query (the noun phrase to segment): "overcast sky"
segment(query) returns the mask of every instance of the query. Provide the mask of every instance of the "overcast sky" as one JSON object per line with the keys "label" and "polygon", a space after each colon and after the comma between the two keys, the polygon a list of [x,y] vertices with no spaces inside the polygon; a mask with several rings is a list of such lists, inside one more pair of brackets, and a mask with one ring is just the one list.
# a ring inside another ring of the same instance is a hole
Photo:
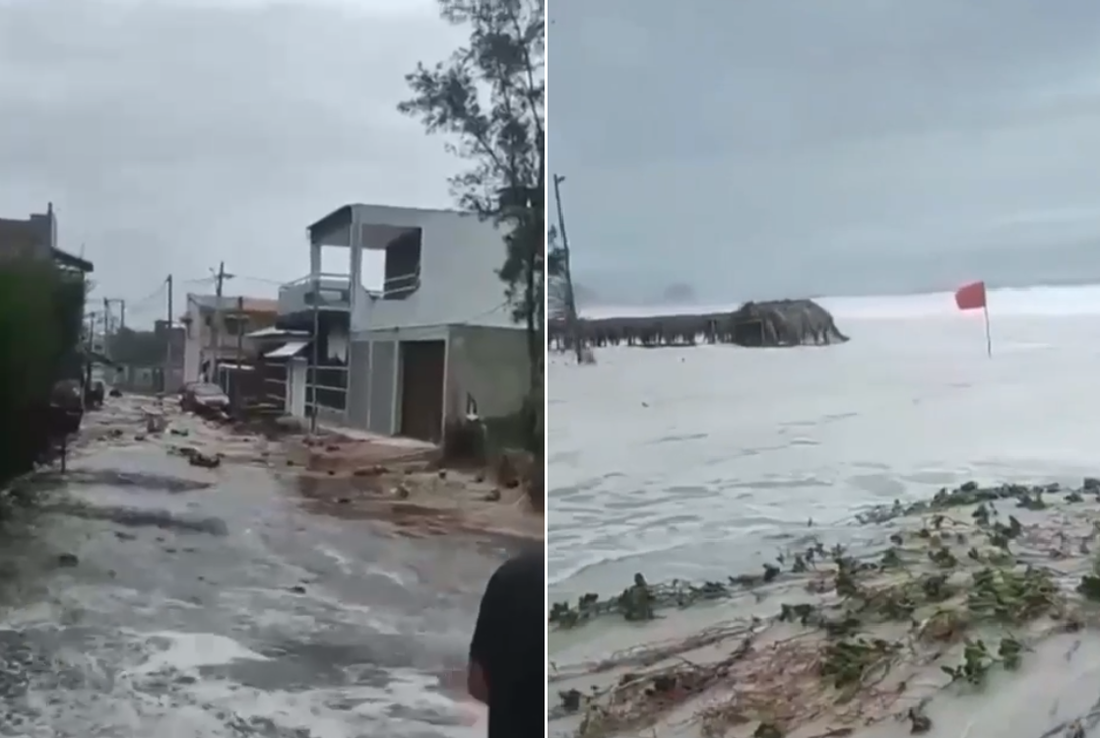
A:
{"label": "overcast sky", "polygon": [[700,299],[867,293],[949,288],[979,277],[999,284],[1100,279],[1100,4],[1093,1],[967,0],[800,2],[792,0],[750,1],[554,0],[550,9],[550,162],[567,179],[563,195],[577,272],[598,292],[620,296],[620,284],[642,296],[660,294],[663,284],[692,282]]}
{"label": "overcast sky", "polygon": [[425,136],[419,123],[396,113],[396,104],[408,96],[403,77],[420,59],[434,64],[465,41],[465,33],[440,21],[435,0],[292,0],[275,3],[252,0],[0,0],[0,217],[23,217],[53,201],[58,214],[60,245],[95,261],[96,295],[130,299],[130,316],[155,318],[165,309],[159,296],[137,304],[172,272],[178,281],[177,306],[184,291],[209,292],[209,283],[194,282],[224,259],[228,271],[261,279],[239,279],[227,292],[274,296],[276,283],[309,273],[305,226],[343,204],[353,202],[432,207],[452,207],[447,181],[463,164],[445,152],[442,138]]}

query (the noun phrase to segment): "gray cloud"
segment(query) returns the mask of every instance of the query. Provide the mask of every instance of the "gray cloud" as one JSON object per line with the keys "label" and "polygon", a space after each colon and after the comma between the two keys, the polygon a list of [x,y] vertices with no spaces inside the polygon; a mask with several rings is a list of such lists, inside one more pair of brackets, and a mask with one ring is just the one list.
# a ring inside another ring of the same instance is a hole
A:
{"label": "gray cloud", "polygon": [[[463,165],[444,151],[442,139],[426,137],[417,121],[398,115],[394,106],[408,95],[402,76],[420,61],[440,61],[466,40],[463,31],[440,21],[434,0],[207,2],[149,0],[0,0],[0,216],[21,217],[55,202],[63,248],[76,251],[82,242],[97,268],[98,294],[135,299],[149,293],[170,271],[181,281],[202,277],[223,258],[229,271],[279,282],[308,272],[304,227],[337,206],[352,201],[432,207],[452,204],[446,179]],[[273,295],[272,282],[240,280],[234,291]]]}
{"label": "gray cloud", "polygon": [[557,0],[551,7],[550,165],[570,178],[563,191],[578,273],[600,284],[627,283],[650,295],[672,281],[693,282],[702,300],[797,293],[859,293],[944,288],[974,277],[1013,284],[1100,278],[1100,34],[1100,5],[1071,0],[1056,7],[1018,0],[990,4],[934,0],[916,3],[851,0],[841,3],[770,2],[752,3]]}

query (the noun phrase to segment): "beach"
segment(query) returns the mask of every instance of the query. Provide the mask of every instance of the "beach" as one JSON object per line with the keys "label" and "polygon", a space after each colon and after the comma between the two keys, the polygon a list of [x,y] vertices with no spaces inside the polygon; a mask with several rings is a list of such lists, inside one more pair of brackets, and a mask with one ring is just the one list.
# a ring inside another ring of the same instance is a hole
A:
{"label": "beach", "polygon": [[[883,526],[855,525],[855,516],[877,505],[928,499],[938,490],[973,480],[983,483],[1059,483],[1072,487],[1100,471],[1094,440],[1100,421],[1096,368],[1100,362],[1100,290],[1086,287],[993,291],[989,299],[993,356],[987,357],[983,314],[957,312],[949,294],[821,300],[852,340],[841,346],[762,350],[720,346],[651,350],[622,348],[598,351],[596,366],[577,367],[563,357],[552,358],[549,369],[549,568],[551,601],[572,598],[586,592],[615,593],[629,586],[636,572],[651,581],[720,579],[761,568],[811,535],[859,554],[879,550],[889,535]],[[634,645],[682,635],[748,613],[745,603],[718,603],[673,612],[642,626],[600,623],[550,635],[551,661],[564,666]],[[1097,695],[1060,693],[1048,677],[1044,693],[1057,692],[1039,711],[999,699],[985,702],[1006,722],[997,735],[1039,735],[1073,703],[1091,704]],[[931,735],[964,735],[966,724],[943,716]],[[1035,663],[1061,663],[1045,650]]]}

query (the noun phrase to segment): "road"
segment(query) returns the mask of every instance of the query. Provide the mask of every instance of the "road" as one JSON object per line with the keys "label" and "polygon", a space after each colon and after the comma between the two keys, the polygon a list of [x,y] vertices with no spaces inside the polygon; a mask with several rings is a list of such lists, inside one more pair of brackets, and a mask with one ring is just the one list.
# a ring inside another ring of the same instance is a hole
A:
{"label": "road", "polygon": [[[125,397],[86,419],[85,441],[63,477],[47,474],[33,482],[39,504],[5,525],[0,546],[0,735],[92,737],[96,736],[349,738],[353,736],[484,736],[483,713],[448,689],[448,676],[462,669],[481,587],[506,552],[500,543],[443,537],[414,540],[394,535],[381,525],[312,514],[303,509],[288,471],[271,462],[278,449],[264,439],[233,440],[190,415],[172,418],[178,435],[144,436],[140,401]],[[169,448],[180,441],[220,445],[228,456],[218,469],[195,468]]]}

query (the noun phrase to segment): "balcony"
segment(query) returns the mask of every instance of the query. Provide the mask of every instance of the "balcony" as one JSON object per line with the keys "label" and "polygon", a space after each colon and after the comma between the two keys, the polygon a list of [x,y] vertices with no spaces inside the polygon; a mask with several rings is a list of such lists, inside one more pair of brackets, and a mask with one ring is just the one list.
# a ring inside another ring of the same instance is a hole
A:
{"label": "balcony", "polygon": [[[348,275],[322,274],[317,277],[318,289],[317,309],[324,311],[341,311],[345,312],[350,310],[350,297],[351,281]],[[288,315],[312,310],[314,306],[314,278],[308,275],[280,286],[278,296],[278,315]]]}

